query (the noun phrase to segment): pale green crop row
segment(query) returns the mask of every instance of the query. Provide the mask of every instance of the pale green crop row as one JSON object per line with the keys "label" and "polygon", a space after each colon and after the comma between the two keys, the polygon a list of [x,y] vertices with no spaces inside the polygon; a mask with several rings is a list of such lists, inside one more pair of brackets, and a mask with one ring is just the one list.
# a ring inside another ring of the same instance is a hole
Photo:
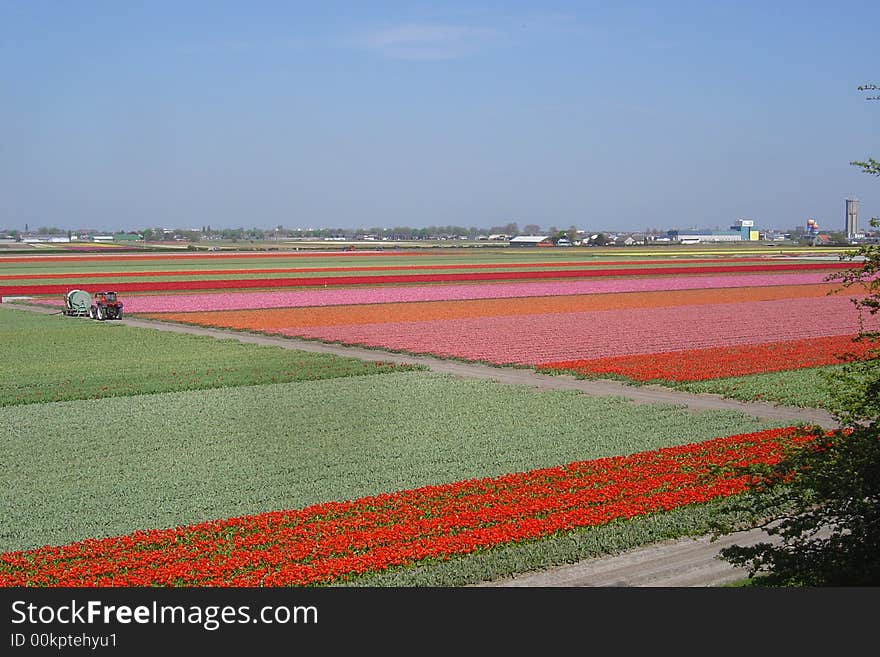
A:
{"label": "pale green crop row", "polygon": [[696,393],[712,393],[745,401],[770,401],[779,404],[807,408],[829,408],[832,403],[830,379],[842,370],[842,364],[821,367],[801,369],[703,381],[673,384],[676,389]]}
{"label": "pale green crop row", "polygon": [[129,395],[366,375],[415,368],[411,366],[371,363],[351,358],[264,346],[244,344],[232,339],[226,340],[131,327],[113,322],[97,322],[82,318],[38,314],[27,310],[0,306],[0,343],[4,352],[0,362],[0,406],[64,400],[89,399]]}
{"label": "pale green crop row", "polygon": [[[653,385],[660,385],[683,391],[697,394],[708,393],[743,401],[762,401],[803,408],[829,408],[832,402],[830,381],[841,371],[842,365],[827,366],[698,381],[680,382],[659,380],[646,383]],[[562,373],[585,379],[608,379],[617,380],[630,385],[638,386],[646,384],[624,377],[611,374],[605,375],[586,375],[568,371],[540,370],[547,374]]]}

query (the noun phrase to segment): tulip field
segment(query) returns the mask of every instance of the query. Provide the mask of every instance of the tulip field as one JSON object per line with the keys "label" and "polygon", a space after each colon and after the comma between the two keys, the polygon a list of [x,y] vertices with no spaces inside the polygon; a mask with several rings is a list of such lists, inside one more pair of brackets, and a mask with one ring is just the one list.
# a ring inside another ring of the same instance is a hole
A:
{"label": "tulip field", "polygon": [[712,500],[744,491],[746,477],[732,473],[734,466],[777,463],[782,454],[782,437],[791,437],[792,429],[776,429],[618,457],[590,460],[514,474],[424,487],[341,502],[325,502],[300,509],[227,519],[164,530],[139,531],[127,536],[80,542],[61,547],[9,553],[0,556],[0,586],[229,586],[283,586],[328,583],[353,575],[483,550],[514,541],[532,540],[558,533]]}
{"label": "tulip field", "polygon": [[[849,361],[872,356],[871,344],[855,339],[862,328],[880,329],[880,317],[860,317],[852,301],[863,289],[842,286],[833,277],[854,265],[823,254],[702,253],[576,249],[426,250],[411,252],[152,253],[0,256],[0,343],[0,433],[3,528],[0,532],[0,586],[300,586],[397,583],[459,585],[707,530],[709,517],[747,484],[731,467],[777,461],[785,444],[810,439],[789,422],[770,422],[732,411],[695,411],[671,404],[635,404],[618,397],[600,397],[437,374],[406,360],[420,355],[530,370],[539,375],[599,378],[806,407],[824,407],[830,401],[826,378]],[[155,322],[152,327],[61,316],[64,291],[117,290],[125,305],[125,317]],[[370,347],[374,360],[303,350],[316,343]],[[271,337],[273,344],[245,344],[233,338],[242,334]],[[222,339],[184,332],[193,329],[223,329]]]}
{"label": "tulip field", "polygon": [[[861,321],[852,300],[859,289],[845,288],[828,279],[846,263],[757,262],[755,258],[734,264],[696,262],[671,267],[666,264],[631,270],[631,275],[621,277],[621,261],[611,267],[590,269],[591,275],[575,280],[496,282],[476,281],[426,284],[314,286],[305,291],[284,289],[171,295],[142,294],[131,298],[131,311],[156,319],[368,347],[400,352],[523,367],[590,378],[607,376],[638,383],[659,383],[679,388],[694,382],[713,382],[706,391],[725,392],[724,379],[786,371],[803,379],[801,370],[810,369],[815,373],[805,396],[793,395],[792,385],[760,385],[760,378],[732,395],[743,399],[769,399],[811,405],[827,402],[821,370],[867,355],[868,345],[853,342]],[[542,270],[546,273],[569,275],[584,270]],[[868,318],[867,329],[879,324],[876,318]]]}

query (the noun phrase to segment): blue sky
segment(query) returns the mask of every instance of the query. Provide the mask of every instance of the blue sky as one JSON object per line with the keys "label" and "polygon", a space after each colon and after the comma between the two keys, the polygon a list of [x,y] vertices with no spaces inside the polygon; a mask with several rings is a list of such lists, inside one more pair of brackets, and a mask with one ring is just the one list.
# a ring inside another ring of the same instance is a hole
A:
{"label": "blue sky", "polygon": [[0,0],[0,228],[53,225],[69,228],[211,227],[340,227],[531,224],[588,229],[725,228],[741,217],[762,227],[788,229],[815,217],[822,229],[843,229],[845,198],[860,199],[862,224],[880,213],[880,181],[858,171],[849,161],[880,156],[880,102],[867,102],[858,85],[880,80],[875,38],[880,16],[879,2],[417,2],[176,2]]}

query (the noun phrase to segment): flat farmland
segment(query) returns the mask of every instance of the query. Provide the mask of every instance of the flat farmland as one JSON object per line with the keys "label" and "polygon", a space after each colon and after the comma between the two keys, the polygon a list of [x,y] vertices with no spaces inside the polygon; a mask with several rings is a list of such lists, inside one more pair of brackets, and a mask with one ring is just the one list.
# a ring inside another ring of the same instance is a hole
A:
{"label": "flat farmland", "polygon": [[356,253],[332,252],[328,253],[146,254],[23,256],[0,256],[0,297],[39,294],[62,294],[72,287],[112,287],[117,291],[131,292],[205,290],[211,289],[373,285],[548,279],[560,278],[569,279],[650,274],[659,269],[669,274],[775,271],[812,271],[833,269],[835,264],[788,256],[774,259],[745,254],[738,257],[721,257],[709,255],[675,255],[664,257],[636,254],[631,257],[593,255],[590,249],[508,249],[489,250],[455,249],[440,255],[432,252],[382,251]]}
{"label": "flat farmland", "polygon": [[[417,372],[289,383],[12,406],[0,409],[6,481],[38,483],[4,489],[3,507],[8,524],[4,530],[2,550],[23,549],[235,516],[295,508],[326,501],[339,501],[422,486],[528,470],[587,459],[626,454],[763,429],[767,424],[733,413],[709,412],[695,416],[676,406],[636,406],[618,398],[592,398],[569,392],[534,393],[528,389]],[[113,426],[110,430],[96,431],[97,416]]]}
{"label": "flat farmland", "polygon": [[[120,290],[128,317],[170,323],[374,348],[400,354],[422,354],[587,378],[601,378],[819,408],[829,400],[823,376],[869,352],[853,339],[862,325],[852,302],[861,289],[843,288],[830,277],[852,266],[821,254],[602,251],[586,249],[481,250],[443,252],[150,254],[0,258],[1,295],[31,298],[0,306],[0,334],[14,356],[3,363],[0,403],[5,517],[10,519],[0,536],[0,585],[303,585],[384,582],[464,584],[669,537],[706,532],[710,516],[743,487],[737,477],[705,479],[720,464],[772,463],[793,428],[726,411],[691,412],[683,406],[648,404],[437,375],[406,364],[375,362],[136,328],[125,323],[59,316],[64,290]],[[41,307],[40,314],[13,307],[19,302]]]}
{"label": "flat farmland", "polygon": [[356,359],[245,345],[233,340],[217,340],[184,335],[172,335],[155,330],[140,330],[113,323],[76,322],[61,316],[42,316],[11,308],[0,307],[0,341],[12,356],[0,361],[0,407],[51,401],[63,401],[203,389],[254,385],[366,375],[415,368],[387,363],[367,363]]}
{"label": "flat farmland", "polygon": [[[865,355],[865,347],[852,342],[861,322],[852,301],[862,290],[837,284],[831,277],[853,265],[829,259],[809,262],[775,257],[709,257],[640,259],[626,263],[618,259],[590,259],[589,269],[536,268],[531,274],[554,276],[555,280],[521,280],[516,277],[530,269],[491,272],[511,280],[411,282],[405,274],[397,284],[314,286],[301,290],[232,291],[221,293],[143,294],[131,297],[130,311],[159,320],[280,335],[401,352],[532,368],[590,378],[607,377],[638,383],[656,383],[684,389],[720,393],[746,400],[766,400],[819,406],[828,402],[825,369]],[[794,393],[809,378],[808,396]],[[544,254],[532,253],[505,257],[536,258]],[[747,377],[735,387],[724,380]],[[777,385],[789,372],[792,383]],[[778,373],[776,378],[761,378],[767,373]]]}

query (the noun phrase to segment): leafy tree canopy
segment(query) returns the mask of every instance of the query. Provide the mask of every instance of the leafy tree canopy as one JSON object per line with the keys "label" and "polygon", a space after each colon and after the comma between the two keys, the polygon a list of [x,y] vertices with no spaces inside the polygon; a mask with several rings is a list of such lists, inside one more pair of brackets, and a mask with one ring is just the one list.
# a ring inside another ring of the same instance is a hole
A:
{"label": "leafy tree canopy", "polygon": [[[732,564],[744,567],[763,584],[774,586],[831,586],[880,585],[880,332],[863,329],[856,339],[871,341],[875,348],[865,359],[850,361],[830,382],[834,403],[830,410],[841,427],[835,431],[808,430],[816,438],[805,446],[789,448],[779,465],[747,470],[753,478],[749,491],[731,503],[731,510],[739,513],[720,520],[715,535],[729,533],[747,524],[763,526],[771,539],[751,546],[733,546],[721,550],[721,556]],[[862,319],[880,313],[880,244],[864,244],[842,256],[855,264],[852,268],[829,278],[858,293],[854,301]],[[851,163],[871,175],[880,176],[880,163],[871,157],[864,161]],[[859,90],[878,90],[878,85],[865,85]],[[731,517],[747,518],[746,523],[731,521]],[[880,226],[878,219],[871,219],[871,226]]]}

